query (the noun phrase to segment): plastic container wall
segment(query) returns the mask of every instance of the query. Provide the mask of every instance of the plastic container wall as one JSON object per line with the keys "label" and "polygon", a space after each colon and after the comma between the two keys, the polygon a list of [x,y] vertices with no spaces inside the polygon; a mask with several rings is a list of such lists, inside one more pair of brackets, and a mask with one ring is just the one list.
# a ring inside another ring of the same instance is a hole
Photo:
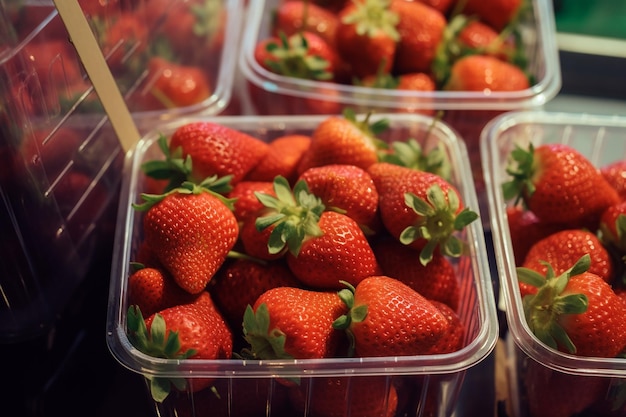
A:
{"label": "plastic container wall", "polygon": [[531,333],[526,323],[517,278],[514,255],[506,214],[506,204],[500,187],[507,177],[505,170],[508,156],[515,144],[565,143],[572,146],[588,158],[597,168],[626,158],[626,118],[578,114],[531,112],[512,112],[497,118],[489,124],[483,133],[481,144],[491,215],[493,238],[508,326],[509,367],[511,384],[511,403],[514,415],[522,417],[544,415],[530,412],[528,404],[555,404],[564,417],[585,411],[598,416],[622,416],[626,411],[626,404],[623,395],[626,384],[626,358],[599,358],[583,357],[561,353],[546,347]]}
{"label": "plastic container wall", "polygon": [[[347,358],[308,360],[259,361],[249,360],[165,360],[147,356],[133,347],[126,336],[126,313],[128,309],[128,290],[129,262],[134,259],[142,238],[142,217],[132,207],[148,184],[140,166],[144,161],[163,158],[156,142],[159,134],[170,135],[178,126],[197,119],[184,119],[177,122],[163,125],[144,137],[126,161],[116,236],[116,249],[110,287],[107,335],[109,347],[114,357],[127,368],[148,378],[163,376],[187,378],[192,382],[198,378],[215,378],[215,384],[220,393],[226,393],[219,401],[209,389],[192,394],[182,393],[171,394],[163,403],[154,403],[160,416],[172,416],[187,412],[199,416],[217,414],[226,410],[233,415],[249,415],[251,405],[258,415],[274,416],[287,415],[312,416],[320,395],[328,384],[350,385],[346,392],[346,416],[352,403],[349,397],[363,395],[362,386],[374,384],[382,389],[392,387],[397,396],[398,406],[409,415],[420,416],[432,415],[449,416],[455,411],[457,397],[467,370],[484,359],[494,347],[498,329],[492,286],[481,222],[473,222],[462,236],[469,244],[469,254],[454,262],[462,290],[458,312],[467,330],[465,347],[457,352],[441,355],[375,358]],[[413,136],[427,148],[439,144],[449,157],[453,168],[452,181],[458,188],[468,207],[477,208],[477,200],[469,170],[465,148],[451,128],[424,115],[388,115],[391,126],[385,140],[405,140]],[[278,117],[246,117],[232,118],[220,117],[207,119],[242,131],[267,141],[288,134],[310,134],[324,116],[282,116]],[[299,389],[288,389],[282,381],[286,378],[299,378]]]}

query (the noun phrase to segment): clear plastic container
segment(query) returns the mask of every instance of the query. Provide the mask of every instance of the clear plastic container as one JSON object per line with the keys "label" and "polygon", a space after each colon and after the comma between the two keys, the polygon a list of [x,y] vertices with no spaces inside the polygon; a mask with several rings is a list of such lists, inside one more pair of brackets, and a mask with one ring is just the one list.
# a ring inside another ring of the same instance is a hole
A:
{"label": "clear plastic container", "polygon": [[[469,243],[469,254],[454,262],[462,289],[458,313],[467,329],[465,348],[453,353],[425,356],[266,361],[242,360],[168,360],[151,357],[140,352],[131,345],[126,334],[126,316],[128,308],[127,289],[130,261],[135,257],[142,234],[141,216],[130,205],[137,202],[148,183],[139,166],[145,161],[163,157],[156,142],[160,133],[169,136],[178,127],[195,119],[183,119],[173,123],[165,124],[145,136],[126,160],[116,236],[116,247],[110,286],[107,334],[109,348],[115,358],[125,367],[147,377],[214,378],[217,389],[222,395],[221,401],[216,401],[214,394],[205,390],[193,394],[173,393],[162,403],[154,403],[160,416],[172,416],[187,412],[197,416],[214,415],[227,406],[234,416],[248,404],[260,403],[263,411],[260,415],[272,416],[287,415],[312,415],[309,399],[330,378],[344,378],[344,382],[359,386],[361,381],[388,387],[393,384],[397,392],[398,402],[407,415],[422,416],[428,415],[449,416],[454,411],[466,371],[482,361],[494,348],[498,332],[495,304],[482,226],[480,222],[471,223],[461,236]],[[447,125],[419,115],[380,115],[389,118],[391,128],[385,139],[402,140],[412,137],[429,146],[440,144],[450,159],[452,167],[452,181],[458,188],[468,207],[477,208],[477,200],[469,169],[465,147]],[[265,116],[205,118],[250,134],[267,142],[286,134],[310,134],[325,116]],[[301,378],[299,398],[305,402],[299,410],[284,407],[295,402],[287,400],[285,386],[277,380],[295,377]]]}
{"label": "clear plastic container", "polygon": [[482,205],[483,184],[479,145],[480,133],[487,122],[504,111],[530,109],[541,106],[554,97],[561,87],[561,76],[552,2],[537,0],[528,1],[529,9],[520,21],[523,50],[528,60],[527,72],[534,82],[529,89],[512,92],[491,92],[451,91],[415,92],[399,90],[369,88],[328,82],[305,80],[271,73],[259,65],[254,58],[254,49],[258,42],[270,36],[272,12],[284,0],[261,0],[250,3],[239,56],[239,68],[248,85],[248,99],[255,114],[318,114],[337,113],[347,106],[368,111],[395,112],[415,112],[432,115],[439,110],[443,110],[443,120],[455,129],[466,143],[479,196]]}
{"label": "clear plastic container", "polygon": [[598,416],[623,416],[626,411],[626,402],[623,395],[626,389],[626,359],[621,358],[609,359],[573,356],[548,348],[533,335],[526,324],[516,273],[515,262],[506,213],[506,204],[500,188],[507,176],[505,172],[507,157],[515,144],[565,143],[574,147],[598,167],[626,158],[626,118],[615,116],[600,116],[570,113],[530,112],[511,112],[495,119],[486,126],[481,139],[481,145],[491,217],[493,240],[508,325],[509,368],[511,385],[511,404],[515,415],[521,417],[537,415],[529,412],[528,405],[535,403],[546,404],[562,402],[561,414],[550,414],[568,417],[575,413],[564,410],[574,410],[586,403],[585,411]]}

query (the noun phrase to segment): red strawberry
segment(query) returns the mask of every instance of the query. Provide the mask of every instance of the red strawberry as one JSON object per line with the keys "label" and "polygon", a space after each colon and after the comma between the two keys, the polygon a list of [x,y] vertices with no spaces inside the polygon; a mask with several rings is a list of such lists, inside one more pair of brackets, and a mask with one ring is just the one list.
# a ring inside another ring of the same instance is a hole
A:
{"label": "red strawberry", "polygon": [[447,14],[451,7],[455,2],[454,0],[417,0],[432,7],[436,9],[445,15]]}
{"label": "red strawberry", "polygon": [[342,332],[335,330],[332,325],[333,321],[346,312],[346,308],[336,292],[323,292],[306,290],[294,287],[278,287],[267,291],[260,296],[252,307],[248,307],[244,315],[244,335],[250,346],[251,353],[258,359],[301,359],[335,357],[343,336]]}
{"label": "red strawberry", "polygon": [[396,77],[388,73],[373,75],[365,77],[361,80],[360,85],[373,88],[381,88],[395,90],[426,91],[434,91],[436,87],[433,79],[429,74],[421,72],[417,72],[411,73],[402,74]]}
{"label": "red strawberry", "polygon": [[611,205],[619,201],[618,195],[586,157],[571,147],[563,144],[546,144],[535,147],[531,144],[527,150],[517,146],[511,153],[511,163],[507,170],[512,179],[503,185],[504,199],[523,198],[526,205],[540,219],[545,222],[564,224],[571,228],[588,226],[591,230],[596,228],[602,212]]}
{"label": "red strawberry", "polygon": [[244,258],[242,259],[234,259],[226,263],[217,273],[210,288],[210,292],[223,315],[234,328],[241,326],[246,307],[253,304],[264,292],[277,287],[296,287],[300,285],[283,261],[271,262],[261,262]]}
{"label": "red strawberry", "polygon": [[460,10],[469,15],[475,15],[499,31],[509,24],[513,22],[523,4],[523,0],[468,0],[463,3],[464,7]]}
{"label": "red strawberry", "polygon": [[258,192],[270,195],[274,195],[273,183],[268,181],[248,181],[244,180],[234,185],[231,191],[226,194],[227,198],[234,200],[233,206],[234,206],[233,212],[238,221],[242,222],[250,216],[256,216],[260,210],[264,208],[263,204],[259,201],[255,194]]}
{"label": "red strawberry", "polygon": [[431,261],[425,267],[415,259],[418,254],[416,250],[401,243],[395,239],[378,239],[372,246],[377,259],[384,275],[397,279],[410,287],[431,301],[435,300],[449,305],[454,311],[458,307],[460,294],[458,279],[454,268],[450,261],[438,252],[434,253]]}
{"label": "red strawberry", "polygon": [[342,288],[341,280],[355,285],[368,276],[381,273],[374,254],[363,232],[357,223],[346,215],[326,210],[321,216],[318,225],[322,234],[304,240],[298,253],[289,252],[286,254],[289,267],[300,281],[307,285],[317,288],[337,289]]}
{"label": "red strawberry", "polygon": [[368,114],[364,119],[359,121],[351,109],[346,109],[343,116],[330,116],[321,121],[313,132],[309,150],[301,162],[299,169],[300,174],[308,168],[332,164],[342,164],[353,165],[365,169],[378,160],[378,150],[382,145],[377,135],[388,128],[388,120],[382,119],[370,124]]}
{"label": "red strawberry", "polygon": [[[589,272],[599,276],[606,282],[610,282],[613,278],[614,270],[610,254],[602,244],[595,234],[583,229],[568,229],[553,233],[535,243],[530,249],[522,265],[523,267],[535,270],[545,276],[548,267],[544,263],[548,263],[557,275],[567,271],[582,255],[589,254],[591,261]],[[534,292],[536,288],[529,286],[522,289],[522,296],[528,291]]]}
{"label": "red strawberry", "polygon": [[493,56],[476,54],[463,57],[454,62],[450,71],[450,75],[443,87],[444,90],[453,91],[474,91],[481,92],[492,91],[496,92],[501,91],[518,91],[530,88],[530,84],[527,75],[520,68],[513,64],[501,60]]}
{"label": "red strawberry", "polygon": [[159,268],[147,267],[142,267],[134,272],[129,276],[127,286],[129,294],[129,303],[133,305],[137,305],[143,314],[147,317],[161,310],[178,305],[187,304],[194,301],[198,296],[189,293],[180,288],[169,274],[165,271]]}
{"label": "red strawberry", "polygon": [[450,324],[444,314],[433,304],[417,292],[396,279],[384,276],[372,276],[363,280],[354,288],[342,290],[340,294],[350,309],[347,315],[341,317],[335,324],[335,328],[347,330],[353,343],[356,355],[360,357],[398,356],[427,354],[450,329]]}
{"label": "red strawberry", "polygon": [[332,47],[334,47],[336,32],[339,21],[337,15],[327,9],[309,1],[291,0],[280,4],[275,11],[274,20],[272,28],[274,36],[278,36],[281,32],[288,36],[304,31],[312,32],[318,35],[323,39]]}
{"label": "red strawberry", "polygon": [[131,98],[131,104],[136,107],[131,110],[147,111],[187,107],[201,103],[209,98],[213,90],[212,86],[205,73],[200,67],[178,64],[157,56],[150,59],[147,65],[148,75]]}
{"label": "red strawberry", "polygon": [[398,13],[390,10],[388,0],[365,0],[348,3],[338,14],[339,24],[336,30],[336,47],[339,54],[346,61],[354,64],[352,68],[353,75],[359,78],[377,73],[382,65],[384,72],[390,72],[393,64],[396,50],[396,42],[400,39],[396,28],[399,18]]}
{"label": "red strawberry", "polygon": [[600,225],[601,236],[604,243],[618,250],[622,255],[626,255],[626,201],[622,201],[607,208],[601,216]]}
{"label": "red strawberry", "polygon": [[[233,340],[231,331],[216,308],[208,292],[202,292],[195,302],[168,308],[148,317],[145,322],[140,310],[135,306],[131,306],[128,311],[127,320],[128,335],[131,342],[137,349],[152,356],[170,359],[229,359],[232,355]],[[168,395],[170,391],[170,384],[188,391],[196,392],[207,387],[212,383],[211,379],[191,379],[186,383],[180,380],[164,380],[160,378],[154,378],[151,383],[151,392],[155,401],[162,402]]]}
{"label": "red strawberry", "polygon": [[384,162],[380,162],[372,165],[368,170],[379,193],[379,210],[383,223],[392,236],[404,243],[420,250],[419,260],[425,265],[430,261],[436,248],[444,255],[458,257],[464,252],[463,244],[455,234],[477,218],[477,214],[464,206],[458,191],[454,186],[438,175]]}
{"label": "red strawberry", "polygon": [[622,159],[602,167],[600,170],[602,174],[609,184],[615,189],[622,200],[626,200],[626,159]]}
{"label": "red strawberry", "polygon": [[286,247],[282,246],[283,242],[281,241],[280,249],[272,250],[273,239],[275,238],[276,234],[273,235],[275,226],[271,225],[262,229],[258,229],[257,216],[262,216],[267,212],[262,209],[255,214],[247,217],[241,222],[239,239],[246,255],[262,260],[271,261],[283,258],[286,252]]}
{"label": "red strawberry", "polygon": [[229,207],[223,200],[203,187],[186,182],[183,187],[161,196],[144,196],[148,202],[135,207],[141,210],[147,210],[143,222],[144,236],[148,246],[162,264],[172,275],[175,281],[186,291],[193,294],[202,292],[210,280],[222,264],[237,240],[238,232],[237,220]]}
{"label": "red strawberry", "polygon": [[243,179],[249,171],[253,169],[269,151],[268,144],[248,134],[216,123],[204,121],[199,121],[186,124],[178,128],[171,137],[169,147],[173,155],[180,146],[183,158],[191,157],[192,163],[192,170],[191,179],[201,181],[208,177],[216,175],[220,177],[231,176],[231,186]]}
{"label": "red strawberry", "polygon": [[302,173],[299,179],[306,182],[311,193],[320,198],[328,210],[335,210],[346,215],[354,220],[367,232],[372,232],[377,229],[378,213],[378,193],[372,179],[366,171],[354,165],[331,164],[319,167],[310,168]]}
{"label": "red strawberry", "polygon": [[446,23],[446,18],[439,10],[417,1],[392,0],[390,9],[400,17],[397,28],[400,35],[392,71],[400,74],[418,72],[430,72],[431,68],[438,46],[441,41]]}
{"label": "red strawberry", "polygon": [[129,54],[133,54],[131,59],[138,60],[148,47],[148,32],[149,28],[145,25],[145,21],[133,11],[124,11],[113,17],[109,17],[102,20],[94,20],[100,45],[111,71],[115,72],[126,71],[130,71]]}
{"label": "red strawberry", "polygon": [[290,184],[294,184],[297,177],[297,167],[301,159],[309,148],[311,140],[310,136],[297,134],[292,134],[280,137],[273,140],[269,143],[269,149],[267,154],[248,174],[246,179],[253,181],[273,181],[276,176],[282,176],[288,179]]}
{"label": "red strawberry", "polygon": [[518,280],[538,287],[536,294],[524,298],[524,310],[527,322],[532,332],[546,345],[561,351],[578,355],[605,358],[614,358],[626,348],[626,323],[623,319],[626,315],[626,307],[607,282],[597,275],[587,271],[591,261],[589,255],[585,255],[564,273],[557,275],[551,270],[544,276],[530,269],[518,268]]}
{"label": "red strawberry", "polygon": [[540,240],[562,229],[561,225],[542,222],[532,211],[527,210],[517,204],[516,206],[508,206],[506,210],[511,243],[512,244],[516,265],[521,266],[525,259],[528,252],[532,246]]}
{"label": "red strawberry", "polygon": [[297,413],[302,414],[304,409],[312,417],[393,417],[398,407],[398,394],[395,386],[390,377],[384,376],[370,376],[362,377],[350,376],[348,377],[335,377],[307,378],[300,386],[292,387],[289,393],[291,401]]}
{"label": "red strawberry", "polygon": [[464,347],[464,338],[466,334],[466,329],[459,315],[448,304],[433,300],[430,301],[436,306],[446,318],[450,326],[450,330],[433,346],[429,354],[440,354],[456,352]]}

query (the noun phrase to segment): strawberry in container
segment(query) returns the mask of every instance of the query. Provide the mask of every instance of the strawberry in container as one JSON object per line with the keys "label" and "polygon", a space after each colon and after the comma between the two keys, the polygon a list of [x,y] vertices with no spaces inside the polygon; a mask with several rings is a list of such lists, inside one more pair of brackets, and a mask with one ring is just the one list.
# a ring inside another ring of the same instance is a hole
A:
{"label": "strawberry in container", "polygon": [[[251,413],[327,415],[330,409],[337,416],[415,414],[431,410],[449,415],[455,406],[454,393],[443,387],[460,383],[462,371],[433,377],[412,367],[421,361],[430,369],[432,356],[452,363],[480,344],[476,301],[482,297],[472,272],[476,238],[468,239],[480,226],[471,187],[450,168],[467,163],[437,131],[441,123],[421,115],[390,119],[346,111],[345,115],[293,117],[219,119],[178,122],[150,140],[149,155],[141,155],[134,175],[149,180],[150,194],[135,193],[126,215],[132,215],[133,249],[123,263],[133,267],[119,284],[125,297],[118,307],[124,322],[115,334],[130,341],[134,349],[125,353],[116,346],[112,351],[123,362],[138,353],[149,362],[177,363],[174,373],[144,373],[149,380],[152,397],[161,413],[168,415],[238,409]],[[198,334],[206,334],[203,322],[195,318],[167,320],[172,307],[179,311],[198,304],[198,297],[207,295],[231,334],[232,347],[205,355],[207,351],[188,326],[197,322]],[[271,163],[290,141],[300,144],[287,164]],[[240,389],[255,387],[245,402]],[[366,393],[368,399],[346,400]]]}

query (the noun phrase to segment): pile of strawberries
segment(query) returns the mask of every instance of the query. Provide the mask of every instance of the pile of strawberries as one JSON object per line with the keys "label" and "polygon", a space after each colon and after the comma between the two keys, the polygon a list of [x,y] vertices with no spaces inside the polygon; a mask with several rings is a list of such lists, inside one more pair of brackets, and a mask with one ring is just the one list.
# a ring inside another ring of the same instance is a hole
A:
{"label": "pile of strawberries", "polygon": [[[622,160],[597,168],[582,154],[570,146],[561,144],[544,144],[539,146],[517,147],[510,154],[510,164],[507,170],[511,180],[503,184],[503,194],[512,204],[506,209],[526,320],[531,331],[546,345],[563,352],[586,357],[611,358],[626,357],[626,274],[626,161]],[[560,383],[548,375],[554,372],[541,364],[532,363],[526,375],[526,384],[530,394],[545,397],[546,401],[528,401],[532,416],[572,416],[588,409],[598,402],[611,404],[620,416],[626,411],[626,402],[619,390],[609,390],[610,378],[582,378]]]}
{"label": "pile of strawberries", "polygon": [[[253,56],[260,66],[271,72],[288,77],[376,88],[408,90],[426,92],[442,90],[459,91],[515,91],[529,89],[530,81],[525,71],[526,64],[519,31],[519,21],[525,10],[524,2],[520,0],[359,0],[281,0],[272,12],[271,36],[258,40]],[[338,113],[330,104],[311,100],[312,105],[319,107],[319,113]],[[326,89],[321,93],[327,95],[338,94],[336,90]]]}
{"label": "pile of strawberries", "polygon": [[[444,150],[436,147],[426,152],[415,139],[392,143],[381,139],[389,126],[386,118],[373,122],[348,111],[343,115],[325,117],[309,135],[288,134],[266,142],[243,132],[208,121],[189,122],[158,142],[166,157],[144,163],[148,191],[134,207],[142,213],[143,234],[128,282],[129,305],[127,329],[130,340],[140,350],[156,357],[216,359],[232,358],[265,359],[301,359],[424,355],[455,352],[464,346],[469,336],[457,311],[462,297],[455,259],[466,256],[467,244],[462,239],[462,230],[478,216],[463,204],[460,193],[448,179],[450,167]],[[152,380],[152,394],[158,402],[169,396],[171,381]],[[176,388],[196,392],[216,382],[197,378]],[[366,401],[385,401],[395,387],[391,384]]]}

